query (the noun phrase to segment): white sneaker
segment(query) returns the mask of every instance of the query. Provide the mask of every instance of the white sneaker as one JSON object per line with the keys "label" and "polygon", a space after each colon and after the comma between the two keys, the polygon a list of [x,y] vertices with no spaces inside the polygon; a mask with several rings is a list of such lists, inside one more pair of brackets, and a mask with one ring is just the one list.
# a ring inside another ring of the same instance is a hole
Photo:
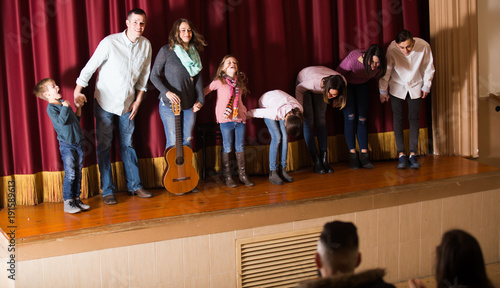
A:
{"label": "white sneaker", "polygon": [[72,214],[80,212],[81,210],[77,205],[74,199],[69,199],[64,201],[64,212]]}
{"label": "white sneaker", "polygon": [[90,208],[90,206],[81,201],[81,200],[78,196],[76,199],[75,197],[75,202],[78,207],[82,210],[89,210]]}

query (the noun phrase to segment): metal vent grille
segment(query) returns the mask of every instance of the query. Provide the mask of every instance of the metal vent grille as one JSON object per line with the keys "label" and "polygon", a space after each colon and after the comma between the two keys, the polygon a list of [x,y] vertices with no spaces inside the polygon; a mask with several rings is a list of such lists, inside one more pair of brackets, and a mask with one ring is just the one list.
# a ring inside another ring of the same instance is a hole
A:
{"label": "metal vent grille", "polygon": [[238,239],[236,245],[237,249],[238,281],[238,288],[244,288],[257,287],[261,288],[268,287],[295,287],[299,281],[317,277],[317,270],[314,260],[314,255],[321,230],[321,228],[315,228],[313,229],[295,231],[266,236],[242,239]]}

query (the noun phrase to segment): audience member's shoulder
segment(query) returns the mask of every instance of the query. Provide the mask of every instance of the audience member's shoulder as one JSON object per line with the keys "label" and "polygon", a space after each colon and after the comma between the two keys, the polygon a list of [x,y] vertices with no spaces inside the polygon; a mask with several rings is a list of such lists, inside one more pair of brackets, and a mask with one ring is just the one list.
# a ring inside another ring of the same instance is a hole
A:
{"label": "audience member's shoulder", "polygon": [[373,269],[362,272],[353,274],[343,274],[331,277],[308,280],[299,283],[298,288],[362,288],[392,288],[396,287],[391,284],[384,282],[383,278],[385,274],[385,269]]}

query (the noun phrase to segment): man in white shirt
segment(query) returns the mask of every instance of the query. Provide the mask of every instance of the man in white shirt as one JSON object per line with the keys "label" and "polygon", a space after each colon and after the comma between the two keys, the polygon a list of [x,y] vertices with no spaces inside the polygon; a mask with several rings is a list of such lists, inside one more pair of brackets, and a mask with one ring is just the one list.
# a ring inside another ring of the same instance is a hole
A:
{"label": "man in white shirt", "polygon": [[[406,30],[402,30],[396,37],[395,41],[392,41],[387,50],[387,73],[379,80],[380,98],[381,104],[390,100],[393,112],[393,126],[399,159],[398,166],[399,169],[404,169],[408,167],[408,160],[410,168],[419,169],[420,165],[417,160],[416,155],[418,147],[419,121],[419,116],[422,99],[425,99],[430,91],[435,70],[434,68],[432,52],[429,44],[425,41],[419,38],[413,38],[411,33]],[[403,106],[406,98],[408,105],[408,115],[410,130],[409,160],[405,155],[403,132]]]}
{"label": "man in white shirt", "polygon": [[95,90],[94,113],[96,120],[97,153],[104,203],[110,205],[117,203],[114,195],[115,189],[112,178],[110,155],[113,133],[114,121],[118,121],[117,129],[120,145],[121,157],[124,163],[124,172],[127,182],[128,194],[144,198],[153,197],[151,192],[144,190],[139,176],[138,161],[136,153],[132,143],[132,137],[135,126],[134,118],[137,113],[145,91],[150,71],[152,50],[149,40],[142,36],[146,25],[146,13],[141,9],[133,9],[128,13],[126,23],[127,27],[125,31],[107,36],[99,44],[91,58],[81,72],[76,82],[77,83],[74,93],[75,105],[86,101],[86,97],[81,92],[83,88],[88,86],[88,82],[98,68],[98,75]]}

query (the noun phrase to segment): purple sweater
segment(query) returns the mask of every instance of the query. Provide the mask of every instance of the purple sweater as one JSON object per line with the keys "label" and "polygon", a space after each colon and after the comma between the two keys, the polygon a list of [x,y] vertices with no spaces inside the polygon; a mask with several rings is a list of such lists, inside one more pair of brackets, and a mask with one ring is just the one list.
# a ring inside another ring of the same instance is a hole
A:
{"label": "purple sweater", "polygon": [[367,82],[377,74],[378,70],[372,70],[368,75],[366,72],[363,63],[359,62],[357,59],[363,55],[363,50],[353,50],[348,54],[346,58],[345,57],[337,68],[336,71],[343,75],[346,79],[348,83],[357,84],[361,84]]}

